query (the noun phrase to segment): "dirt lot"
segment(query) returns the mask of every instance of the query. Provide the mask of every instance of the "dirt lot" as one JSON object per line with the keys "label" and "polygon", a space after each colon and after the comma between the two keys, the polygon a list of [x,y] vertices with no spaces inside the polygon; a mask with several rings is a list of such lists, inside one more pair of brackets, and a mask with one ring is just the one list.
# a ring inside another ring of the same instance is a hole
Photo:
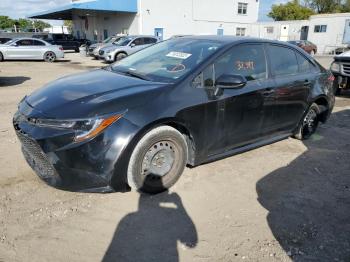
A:
{"label": "dirt lot", "polygon": [[[27,165],[20,152],[20,146],[11,125],[11,119],[21,98],[50,81],[65,75],[75,73],[101,65],[100,62],[81,58],[75,54],[68,54],[64,61],[52,64],[40,62],[5,62],[0,65],[0,261],[191,261],[350,261],[350,94],[338,97],[333,115],[327,124],[320,127],[316,135],[306,142],[289,139],[242,154],[191,169],[187,169],[175,187],[169,192],[155,196],[141,196],[134,192],[129,193],[95,194],[63,192],[49,187],[42,183]],[[320,58],[322,64],[329,66],[329,58]]]}

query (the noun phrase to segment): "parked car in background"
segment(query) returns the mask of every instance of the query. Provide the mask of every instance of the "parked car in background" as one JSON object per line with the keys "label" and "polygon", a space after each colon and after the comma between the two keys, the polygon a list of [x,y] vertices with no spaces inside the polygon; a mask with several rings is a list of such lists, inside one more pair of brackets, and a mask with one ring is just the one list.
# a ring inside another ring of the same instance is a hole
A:
{"label": "parked car in background", "polygon": [[39,34],[33,35],[33,38],[41,39],[54,45],[60,45],[62,46],[64,50],[74,50],[75,52],[79,52],[79,47],[84,44],[90,45],[91,42],[88,40],[78,39],[74,38],[74,36],[70,34],[52,34],[42,33],[44,34]]}
{"label": "parked car in background", "polygon": [[102,48],[99,51],[99,59],[103,59],[107,62],[112,62],[121,60],[127,56],[132,54],[147,47],[156,43],[160,40],[153,36],[126,36],[121,38],[112,44]]}
{"label": "parked car in background", "polygon": [[334,91],[336,95],[337,95],[341,94],[341,91],[346,89],[350,89],[350,51],[346,51],[348,52],[345,52],[335,56],[334,59],[333,63],[331,65],[331,70],[335,78],[334,83]]}
{"label": "parked car in background", "polygon": [[115,42],[119,40],[122,37],[120,36],[113,36],[104,40],[103,42],[90,45],[88,51],[88,55],[95,57],[97,60],[99,57],[99,51],[100,49],[105,47],[110,46]]}
{"label": "parked car in background", "polygon": [[47,62],[53,62],[59,58],[64,58],[64,52],[62,46],[54,45],[39,39],[31,38],[17,38],[9,41],[4,44],[0,45],[0,61],[7,60],[44,60]]}
{"label": "parked car in background", "polygon": [[218,36],[195,36],[177,38],[161,42],[138,52],[122,60],[101,69],[65,77],[49,84],[20,101],[18,112],[14,115],[13,124],[22,146],[23,153],[28,162],[40,177],[49,184],[65,189],[87,191],[126,190],[130,187],[135,190],[150,193],[158,193],[174,185],[181,175],[186,165],[194,166],[225,157],[293,136],[299,139],[307,139],[315,132],[320,122],[325,122],[331,114],[335,102],[332,90],[332,74],[302,50],[286,43],[261,39]]}
{"label": "parked car in background", "polygon": [[0,38],[0,44],[3,44],[11,40],[13,38],[1,37]]}
{"label": "parked car in background", "polygon": [[298,40],[294,41],[288,41],[289,43],[297,46],[301,48],[308,53],[313,56],[314,55],[317,53],[317,46],[311,42],[306,40]]}

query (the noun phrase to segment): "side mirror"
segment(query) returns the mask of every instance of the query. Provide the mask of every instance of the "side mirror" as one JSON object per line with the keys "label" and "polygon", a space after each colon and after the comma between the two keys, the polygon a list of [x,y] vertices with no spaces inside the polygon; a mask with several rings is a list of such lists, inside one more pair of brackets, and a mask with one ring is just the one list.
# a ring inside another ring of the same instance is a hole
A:
{"label": "side mirror", "polygon": [[136,46],[133,42],[130,46],[131,48],[132,46],[132,48]]}
{"label": "side mirror", "polygon": [[246,85],[247,81],[245,77],[241,75],[234,75],[224,74],[222,75],[216,79],[215,85],[217,88],[226,89],[230,89],[241,88]]}
{"label": "side mirror", "polygon": [[13,44],[10,45],[16,47],[19,45],[17,43],[13,43]]}

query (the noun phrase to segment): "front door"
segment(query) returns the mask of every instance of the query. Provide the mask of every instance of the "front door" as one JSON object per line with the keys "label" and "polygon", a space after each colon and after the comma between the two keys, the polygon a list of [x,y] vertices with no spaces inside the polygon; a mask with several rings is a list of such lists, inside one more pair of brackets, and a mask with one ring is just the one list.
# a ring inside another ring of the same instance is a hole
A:
{"label": "front door", "polygon": [[9,59],[32,59],[33,57],[32,46],[33,48],[33,40],[29,39],[20,39],[22,40],[18,40],[17,42],[10,46],[6,52],[6,58]]}
{"label": "front door", "polygon": [[[215,62],[213,66],[213,70],[214,80],[223,75],[239,75],[243,76],[247,79],[247,83],[244,87],[235,89],[222,89],[216,94],[217,98],[218,114],[216,125],[221,125],[221,132],[225,135],[220,135],[222,141],[216,141],[212,140],[213,144],[208,141],[209,148],[208,149],[209,155],[220,153],[223,149],[228,150],[246,145],[260,140],[264,134],[264,128],[265,122],[269,122],[273,117],[272,111],[269,105],[271,102],[269,97],[274,87],[273,81],[267,78],[267,70],[264,46],[261,44],[244,44],[234,47]],[[209,83],[216,82],[206,78],[205,82]],[[211,72],[206,74],[210,76]]]}

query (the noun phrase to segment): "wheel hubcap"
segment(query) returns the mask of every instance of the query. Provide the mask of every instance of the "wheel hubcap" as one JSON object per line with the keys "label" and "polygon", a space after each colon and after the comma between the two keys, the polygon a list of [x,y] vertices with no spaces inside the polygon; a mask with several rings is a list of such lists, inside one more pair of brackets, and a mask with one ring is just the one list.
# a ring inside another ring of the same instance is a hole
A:
{"label": "wheel hubcap", "polygon": [[306,116],[303,123],[303,127],[304,135],[309,135],[313,134],[316,128],[317,122],[317,114],[314,110],[310,110]]}
{"label": "wheel hubcap", "polygon": [[55,59],[55,55],[53,53],[49,53],[46,55],[46,59],[49,61],[53,61]]}
{"label": "wheel hubcap", "polygon": [[173,143],[168,141],[160,141],[151,146],[145,155],[143,159],[142,166],[142,174],[146,176],[151,175],[159,178],[165,176],[171,169],[175,160],[175,147]]}

